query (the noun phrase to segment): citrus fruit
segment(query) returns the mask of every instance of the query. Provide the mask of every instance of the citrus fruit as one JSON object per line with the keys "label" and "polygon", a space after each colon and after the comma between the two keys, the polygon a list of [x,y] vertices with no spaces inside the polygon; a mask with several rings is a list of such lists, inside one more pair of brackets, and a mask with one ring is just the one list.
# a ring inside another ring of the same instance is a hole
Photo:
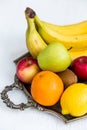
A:
{"label": "citrus fruit", "polygon": [[42,71],[38,73],[37,73],[33,79],[31,85],[31,94],[34,100],[40,104],[44,106],[50,106],[56,104],[58,100],[59,100],[64,88],[64,87],[63,83],[61,79],[58,75],[53,72],[49,71]]}
{"label": "citrus fruit", "polygon": [[76,117],[81,116],[87,113],[87,85],[83,83],[77,83],[70,85],[63,93],[60,100],[60,104],[62,109],[62,114],[66,115],[64,114],[69,114]]}

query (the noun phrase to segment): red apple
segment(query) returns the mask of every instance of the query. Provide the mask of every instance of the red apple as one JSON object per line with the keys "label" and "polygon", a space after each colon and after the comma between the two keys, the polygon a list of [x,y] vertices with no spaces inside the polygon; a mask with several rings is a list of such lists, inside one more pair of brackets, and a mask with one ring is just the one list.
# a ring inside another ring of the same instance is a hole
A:
{"label": "red apple", "polygon": [[72,62],[71,67],[72,71],[73,70],[80,80],[87,80],[87,56],[82,56],[77,58]]}
{"label": "red apple", "polygon": [[37,73],[41,70],[40,69],[37,63],[37,60],[32,58],[33,57],[26,57],[22,59],[17,63],[16,72],[16,73],[19,79],[23,82],[28,84],[31,83],[32,80],[36,73]]}

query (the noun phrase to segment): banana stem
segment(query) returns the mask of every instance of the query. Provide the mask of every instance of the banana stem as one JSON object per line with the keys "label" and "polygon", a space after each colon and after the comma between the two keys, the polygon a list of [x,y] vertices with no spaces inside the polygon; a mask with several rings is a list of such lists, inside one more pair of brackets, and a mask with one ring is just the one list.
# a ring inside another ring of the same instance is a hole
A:
{"label": "banana stem", "polygon": [[34,18],[36,14],[33,10],[34,9],[32,9],[28,7],[27,7],[25,11],[25,14],[28,26],[28,31],[31,32],[35,29],[35,27]]}
{"label": "banana stem", "polygon": [[28,20],[27,18],[28,27],[28,31],[31,32],[35,30],[35,26],[34,19],[33,18],[29,18]]}
{"label": "banana stem", "polygon": [[34,16],[36,17],[34,17],[36,25],[38,25],[40,27],[44,27],[44,25],[40,19],[39,19],[37,15]]}

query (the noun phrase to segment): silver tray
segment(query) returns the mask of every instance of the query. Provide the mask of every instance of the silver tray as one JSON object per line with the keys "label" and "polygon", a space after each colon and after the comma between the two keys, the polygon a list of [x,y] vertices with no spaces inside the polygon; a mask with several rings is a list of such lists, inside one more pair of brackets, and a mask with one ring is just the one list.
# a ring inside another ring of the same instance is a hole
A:
{"label": "silver tray", "polygon": [[[61,110],[61,108],[59,102],[52,106],[48,107],[41,106],[41,105],[34,101],[30,93],[29,87],[25,84],[20,81],[15,74],[14,79],[14,83],[8,86],[5,86],[4,90],[1,92],[1,98],[3,101],[7,106],[8,107],[12,108],[13,109],[17,109],[24,110],[26,108],[33,107],[31,108],[36,108],[38,110],[45,112],[47,112],[56,116],[62,120],[66,123],[67,123],[78,120],[79,119],[81,119],[87,117],[87,114],[84,115],[80,117],[74,117],[70,115],[62,115]],[[10,91],[12,91],[15,87],[22,90],[27,97],[27,103],[23,103],[19,104],[18,105],[13,103],[9,98],[7,93]],[[14,61],[15,64],[17,64],[17,62],[21,59],[25,57],[29,57],[32,56],[28,53],[25,54],[15,60]]]}

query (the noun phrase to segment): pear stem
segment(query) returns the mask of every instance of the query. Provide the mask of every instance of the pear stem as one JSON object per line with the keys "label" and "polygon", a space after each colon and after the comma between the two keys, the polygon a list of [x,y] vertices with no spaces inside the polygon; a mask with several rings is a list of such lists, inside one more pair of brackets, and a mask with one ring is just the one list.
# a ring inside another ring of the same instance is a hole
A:
{"label": "pear stem", "polygon": [[36,14],[34,10],[28,7],[27,7],[25,11],[25,15],[30,18],[34,18]]}

